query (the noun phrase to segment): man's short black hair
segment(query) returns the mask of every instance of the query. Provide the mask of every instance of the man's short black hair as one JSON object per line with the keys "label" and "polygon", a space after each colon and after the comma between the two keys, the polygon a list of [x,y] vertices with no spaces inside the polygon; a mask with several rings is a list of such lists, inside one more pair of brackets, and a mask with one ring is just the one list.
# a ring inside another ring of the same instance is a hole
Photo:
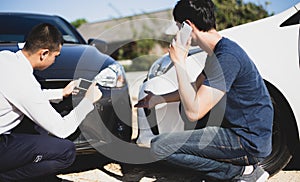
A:
{"label": "man's short black hair", "polygon": [[42,24],[36,25],[29,33],[26,38],[26,41],[23,49],[31,53],[34,53],[40,49],[49,49],[51,52],[60,50],[59,49],[60,45],[63,45],[63,38],[61,32],[54,26],[48,23],[44,23]]}
{"label": "man's short black hair", "polygon": [[186,20],[190,20],[199,30],[204,31],[208,31],[212,29],[216,29],[216,21],[214,11],[214,3],[210,0],[181,0],[179,1],[178,1],[173,11],[173,15],[175,20],[181,23]]}

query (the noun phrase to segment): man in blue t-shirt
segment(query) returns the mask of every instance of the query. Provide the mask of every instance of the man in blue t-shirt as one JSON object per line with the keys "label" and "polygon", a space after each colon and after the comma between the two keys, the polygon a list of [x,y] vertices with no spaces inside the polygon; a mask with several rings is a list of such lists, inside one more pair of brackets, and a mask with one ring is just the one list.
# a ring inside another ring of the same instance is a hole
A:
{"label": "man in blue t-shirt", "polygon": [[[197,121],[210,112],[209,120],[220,120],[224,118],[227,122],[225,127],[220,122],[218,126],[208,126],[202,129],[185,131],[176,133],[162,134],[152,140],[151,150],[155,158],[165,160],[170,163],[193,169],[214,178],[223,180],[244,181],[267,181],[269,174],[257,164],[271,153],[271,146],[273,111],[271,100],[267,89],[262,78],[254,64],[243,49],[234,42],[221,36],[216,30],[214,11],[214,5],[211,0],[180,0],[176,5],[173,11],[174,18],[179,26],[185,21],[192,27],[191,40],[183,46],[178,33],[170,46],[169,52],[177,74],[178,86],[178,91],[159,96],[149,92],[147,96],[137,103],[135,107],[153,107],[157,104],[164,102],[181,101],[185,114],[190,121]],[[208,54],[204,70],[198,77],[194,85],[190,84],[186,62],[187,55],[190,44],[197,45]]]}

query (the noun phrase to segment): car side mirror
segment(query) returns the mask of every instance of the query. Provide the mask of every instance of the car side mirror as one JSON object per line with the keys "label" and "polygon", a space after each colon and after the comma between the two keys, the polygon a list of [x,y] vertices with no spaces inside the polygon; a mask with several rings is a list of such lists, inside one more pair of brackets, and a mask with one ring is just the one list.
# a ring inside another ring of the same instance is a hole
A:
{"label": "car side mirror", "polygon": [[97,48],[100,52],[105,53],[107,52],[108,48],[108,46],[106,42],[102,40],[96,39],[89,39],[88,42],[88,44]]}

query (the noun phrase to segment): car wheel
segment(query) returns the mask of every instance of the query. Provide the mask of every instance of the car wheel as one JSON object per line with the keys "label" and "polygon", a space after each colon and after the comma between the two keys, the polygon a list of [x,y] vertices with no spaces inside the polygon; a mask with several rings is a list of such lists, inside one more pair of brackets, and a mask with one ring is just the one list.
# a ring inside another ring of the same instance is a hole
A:
{"label": "car wheel", "polygon": [[[120,139],[123,141],[127,142],[131,142],[132,132],[132,111],[130,98],[127,98],[123,99],[119,99],[116,105],[113,102],[114,107],[108,108],[108,110],[115,110],[112,114],[105,117],[103,117],[103,119],[104,123],[109,131],[117,138],[116,138],[112,140],[116,140]],[[110,120],[105,120],[104,118],[110,118]]]}
{"label": "car wheel", "polygon": [[268,171],[271,176],[275,174],[285,167],[289,162],[292,156],[291,152],[288,146],[287,139],[287,132],[289,132],[283,128],[286,128],[282,126],[283,121],[287,119],[283,117],[283,116],[281,108],[278,105],[274,99],[271,100],[273,100],[274,114],[273,126],[272,143],[272,151],[270,155],[264,160],[260,163],[261,166],[267,171]]}
{"label": "car wheel", "polygon": [[126,142],[130,142],[131,140],[132,131],[132,127],[131,127],[127,125],[122,122],[118,122],[115,124],[114,131],[111,132],[118,138]]}

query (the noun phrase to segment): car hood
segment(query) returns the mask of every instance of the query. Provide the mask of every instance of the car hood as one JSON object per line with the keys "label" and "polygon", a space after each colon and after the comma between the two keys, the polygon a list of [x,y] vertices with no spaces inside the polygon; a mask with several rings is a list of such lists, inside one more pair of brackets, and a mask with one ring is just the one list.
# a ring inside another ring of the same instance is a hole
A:
{"label": "car hood", "polygon": [[[64,44],[61,50],[60,56],[57,57],[55,63],[46,69],[42,71],[33,71],[38,80],[40,81],[52,79],[59,80],[69,80],[76,79],[80,77],[88,79],[93,79],[95,75],[105,68],[109,65],[115,62],[115,60],[109,56],[102,53],[92,46],[88,45],[68,44]],[[20,49],[20,44],[14,43],[8,43],[4,44],[0,44],[0,50],[8,50],[16,52]]]}
{"label": "car hood", "polygon": [[98,73],[109,65],[115,62],[115,60],[109,56],[102,53],[98,51],[95,47],[87,45],[72,45],[64,45],[61,50],[60,56],[57,57],[55,63],[48,68],[42,71],[35,71],[34,75],[35,74],[38,80],[57,79],[76,79],[80,77],[87,79],[93,79]]}

